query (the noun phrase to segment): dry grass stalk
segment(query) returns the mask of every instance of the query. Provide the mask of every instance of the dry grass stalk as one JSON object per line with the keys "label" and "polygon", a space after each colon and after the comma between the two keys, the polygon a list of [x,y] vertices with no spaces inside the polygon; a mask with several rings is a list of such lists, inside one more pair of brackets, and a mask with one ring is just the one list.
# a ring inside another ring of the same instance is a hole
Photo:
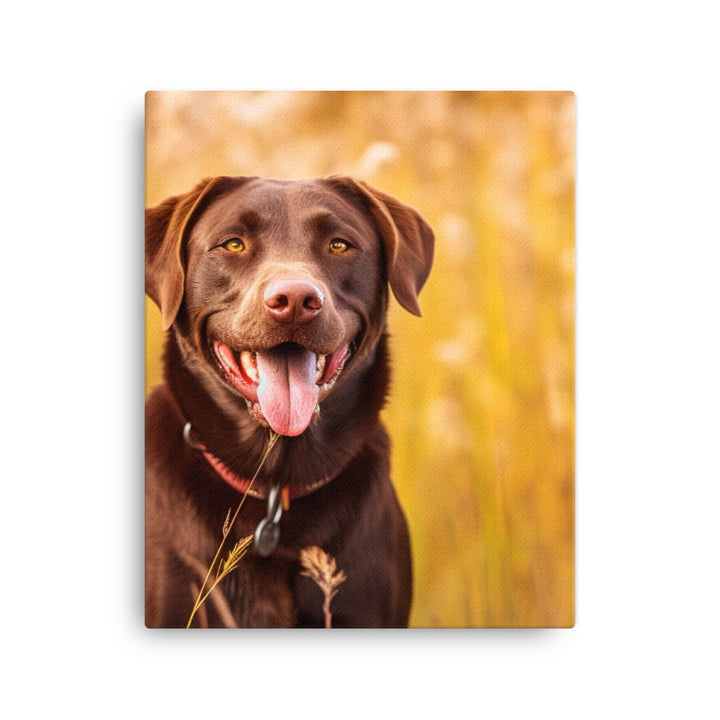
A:
{"label": "dry grass stalk", "polygon": [[247,536],[238,541],[229,553],[226,559],[220,563],[212,581],[208,588],[209,583],[227,537],[230,532],[250,490],[269,454],[279,436],[271,430],[268,442],[264,453],[256,471],[251,480],[234,514],[230,517],[231,509],[229,509],[222,528],[222,538],[198,594],[187,624],[186,629],[190,627],[198,610],[223,578],[235,569],[249,548],[254,536]]}
{"label": "dry grass stalk", "polygon": [[337,567],[335,559],[316,546],[311,546],[300,550],[300,562],[305,569],[301,574],[309,577],[315,581],[322,591],[324,596],[323,609],[326,628],[332,628],[332,615],[330,611],[330,603],[338,591],[339,587],[347,578],[343,570],[336,572]]}

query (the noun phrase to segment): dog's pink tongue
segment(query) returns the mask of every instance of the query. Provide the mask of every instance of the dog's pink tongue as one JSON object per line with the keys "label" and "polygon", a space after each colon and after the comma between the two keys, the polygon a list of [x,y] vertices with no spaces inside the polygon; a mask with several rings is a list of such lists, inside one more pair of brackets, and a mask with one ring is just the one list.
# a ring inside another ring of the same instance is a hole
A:
{"label": "dog's pink tongue", "polygon": [[294,436],[301,434],[310,424],[319,398],[319,387],[315,382],[317,358],[315,354],[299,346],[284,347],[258,352],[256,356],[259,379],[257,393],[260,410],[274,431],[281,435]]}

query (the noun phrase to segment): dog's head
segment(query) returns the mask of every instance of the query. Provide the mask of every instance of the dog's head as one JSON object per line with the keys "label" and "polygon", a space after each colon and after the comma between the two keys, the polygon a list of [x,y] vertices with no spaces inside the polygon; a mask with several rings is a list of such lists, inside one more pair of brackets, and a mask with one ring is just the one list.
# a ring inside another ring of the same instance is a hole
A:
{"label": "dog's head", "polygon": [[344,369],[371,352],[384,331],[388,284],[401,306],[419,316],[418,294],[431,269],[434,239],[431,229],[416,211],[392,197],[348,177],[295,181],[221,177],[205,180],[185,195],[174,197],[146,211],[146,292],[160,308],[164,330],[172,326],[196,349],[212,373],[245,399],[254,417],[283,435],[297,436],[310,425],[319,404],[342,379]]}

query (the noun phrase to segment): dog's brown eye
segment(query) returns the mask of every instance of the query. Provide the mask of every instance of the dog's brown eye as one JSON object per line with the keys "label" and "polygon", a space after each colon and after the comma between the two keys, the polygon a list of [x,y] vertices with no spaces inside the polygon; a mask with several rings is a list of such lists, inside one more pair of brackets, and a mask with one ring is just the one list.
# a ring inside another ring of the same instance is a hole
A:
{"label": "dog's brown eye", "polygon": [[338,254],[343,253],[348,250],[350,246],[346,241],[339,239],[334,239],[330,244],[330,248],[333,253]]}
{"label": "dog's brown eye", "polygon": [[222,247],[223,247],[230,252],[236,253],[237,252],[241,252],[245,250],[245,245],[243,241],[239,238],[233,238],[223,243]]}

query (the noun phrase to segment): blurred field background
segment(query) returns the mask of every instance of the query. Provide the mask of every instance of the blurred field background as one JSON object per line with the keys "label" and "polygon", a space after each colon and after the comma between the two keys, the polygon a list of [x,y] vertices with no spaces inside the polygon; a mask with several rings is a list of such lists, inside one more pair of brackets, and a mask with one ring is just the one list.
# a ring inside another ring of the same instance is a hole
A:
{"label": "blurred field background", "polygon": [[[415,578],[411,627],[565,627],[574,625],[574,95],[566,92],[161,92],[147,95],[146,136],[146,199],[148,206],[187,190],[204,177],[214,175],[258,175],[287,179],[343,174],[354,175],[416,207],[437,232],[435,267],[420,297],[423,319],[408,315],[392,300],[389,322],[394,360],[394,385],[385,420],[393,438],[393,479],[410,524]],[[163,337],[155,305],[147,301],[146,340],[146,390],[161,382],[159,355]]]}

